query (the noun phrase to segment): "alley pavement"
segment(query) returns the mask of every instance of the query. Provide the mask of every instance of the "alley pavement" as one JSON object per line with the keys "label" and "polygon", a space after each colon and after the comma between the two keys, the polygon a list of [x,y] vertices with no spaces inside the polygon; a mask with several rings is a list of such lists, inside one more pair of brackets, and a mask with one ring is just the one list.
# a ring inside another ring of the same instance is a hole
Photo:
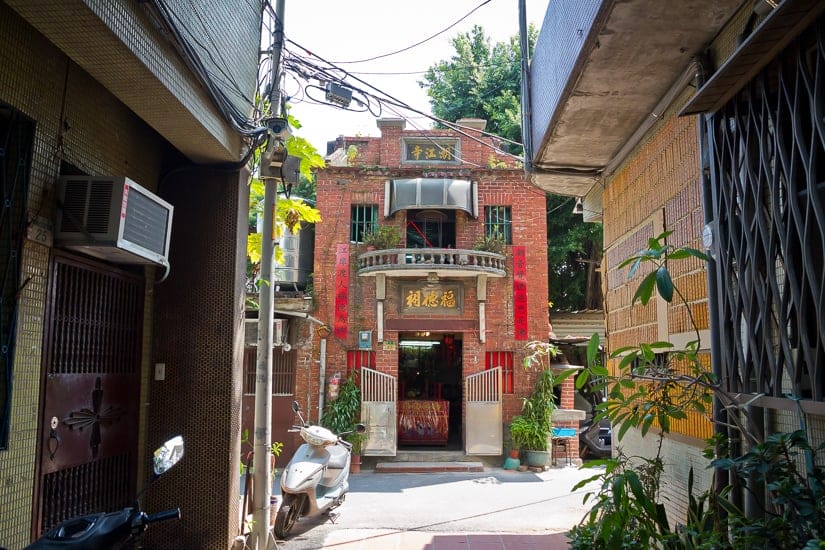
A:
{"label": "alley pavement", "polygon": [[350,476],[350,491],[344,504],[330,517],[300,519],[286,541],[278,541],[278,548],[285,550],[321,549],[358,550],[552,550],[568,547],[565,532],[580,521],[590,507],[582,502],[585,493],[598,489],[595,485],[572,492],[572,487],[582,480],[598,474],[601,470],[568,466],[537,473],[488,468],[484,472],[464,473],[376,473],[368,471]]}

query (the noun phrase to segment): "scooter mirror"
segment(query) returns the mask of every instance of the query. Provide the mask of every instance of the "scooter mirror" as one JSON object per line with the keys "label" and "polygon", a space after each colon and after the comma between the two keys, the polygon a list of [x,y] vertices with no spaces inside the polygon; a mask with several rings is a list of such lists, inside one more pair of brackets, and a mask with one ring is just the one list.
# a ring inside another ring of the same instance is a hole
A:
{"label": "scooter mirror", "polygon": [[361,423],[357,423],[355,427],[355,432],[361,434],[365,433],[366,431],[366,426]]}
{"label": "scooter mirror", "polygon": [[164,473],[180,461],[184,453],[184,444],[182,436],[178,435],[168,440],[153,453],[153,470],[155,475],[158,476]]}
{"label": "scooter mirror", "polygon": [[292,406],[292,410],[297,413],[298,412],[300,411],[300,407],[297,401],[293,401]]}

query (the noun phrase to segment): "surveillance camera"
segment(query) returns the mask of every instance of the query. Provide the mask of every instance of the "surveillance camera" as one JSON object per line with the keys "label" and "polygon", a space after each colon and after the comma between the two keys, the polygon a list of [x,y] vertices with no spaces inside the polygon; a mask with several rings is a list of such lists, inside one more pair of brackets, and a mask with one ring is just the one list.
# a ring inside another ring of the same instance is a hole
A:
{"label": "surveillance camera", "polygon": [[287,352],[291,351],[292,347],[290,344],[286,343],[284,343],[282,347],[282,351]]}
{"label": "surveillance camera", "polygon": [[275,136],[280,138],[285,139],[291,135],[291,130],[289,126],[287,118],[277,117],[266,119],[266,125],[270,133]]}

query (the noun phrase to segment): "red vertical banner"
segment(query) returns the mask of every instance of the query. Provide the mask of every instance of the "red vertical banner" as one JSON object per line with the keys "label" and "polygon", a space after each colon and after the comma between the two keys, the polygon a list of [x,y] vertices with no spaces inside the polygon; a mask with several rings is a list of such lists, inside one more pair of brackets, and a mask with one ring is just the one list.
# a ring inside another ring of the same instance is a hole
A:
{"label": "red vertical banner", "polygon": [[513,272],[514,336],[515,340],[527,340],[529,335],[528,326],[527,278],[527,273],[526,250],[525,246],[513,246]]}
{"label": "red vertical banner", "polygon": [[335,283],[334,316],[333,331],[335,336],[340,339],[344,339],[347,337],[348,325],[348,296],[349,274],[349,244],[339,244],[336,246],[335,265]]}

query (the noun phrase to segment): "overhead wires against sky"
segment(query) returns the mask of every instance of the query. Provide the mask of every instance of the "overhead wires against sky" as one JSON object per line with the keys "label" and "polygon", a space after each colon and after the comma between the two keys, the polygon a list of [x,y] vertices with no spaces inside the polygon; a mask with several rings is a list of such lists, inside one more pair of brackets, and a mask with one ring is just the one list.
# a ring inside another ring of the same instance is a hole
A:
{"label": "overhead wires against sky", "polygon": [[[466,132],[463,127],[453,122],[447,121],[415,108],[380,89],[331,62],[313,53],[303,46],[286,37],[285,42],[299,48],[319,61],[311,60],[305,57],[297,55],[292,49],[287,49],[293,61],[301,67],[301,74],[308,75],[308,71],[313,74],[313,78],[337,82],[366,98],[370,98],[385,106],[391,106],[420,115],[445,126],[501,154],[522,162],[522,157],[506,152],[497,147]],[[520,146],[520,143],[506,139],[488,132],[480,131],[483,135]],[[346,81],[347,77],[369,88],[375,92],[369,92]]]}
{"label": "overhead wires against sky", "polygon": [[331,63],[340,64],[354,64],[372,61],[383,58],[389,57],[410,50],[427,42],[443,34],[453,28],[480,8],[492,1],[493,0],[484,0],[483,2],[471,10],[459,19],[447,27],[428,37],[411,45],[395,51],[359,60],[343,61],[334,61]]}
{"label": "overhead wires against sky", "polygon": [[[496,144],[509,143],[521,148],[522,144],[482,130],[481,135],[494,138],[493,144],[468,133],[464,128],[454,122],[441,119],[429,113],[417,109],[357,76],[358,72],[343,68],[336,62],[329,61],[288,37],[288,33],[285,33],[283,50],[281,58],[283,68],[281,85],[286,94],[286,101],[293,104],[305,102],[356,112],[368,112],[378,119],[385,110],[397,115],[406,121],[413,127],[421,129],[419,124],[412,119],[425,118],[457,132],[500,154],[523,163],[523,158],[506,151]],[[352,92],[352,100],[357,107],[344,107],[328,102],[325,96],[319,97],[325,90],[322,86],[328,83],[333,83],[344,87]],[[492,0],[485,0],[452,24],[434,35],[411,46],[386,54],[348,63],[364,62],[385,57],[408,50],[446,32]],[[270,2],[266,1],[264,5],[264,13],[270,17],[272,27],[277,21],[277,16]],[[286,81],[288,77],[298,84],[298,91],[291,93],[287,90]],[[484,64],[497,67],[501,64]],[[300,86],[302,80],[307,83]],[[410,113],[418,116],[412,117]]]}

